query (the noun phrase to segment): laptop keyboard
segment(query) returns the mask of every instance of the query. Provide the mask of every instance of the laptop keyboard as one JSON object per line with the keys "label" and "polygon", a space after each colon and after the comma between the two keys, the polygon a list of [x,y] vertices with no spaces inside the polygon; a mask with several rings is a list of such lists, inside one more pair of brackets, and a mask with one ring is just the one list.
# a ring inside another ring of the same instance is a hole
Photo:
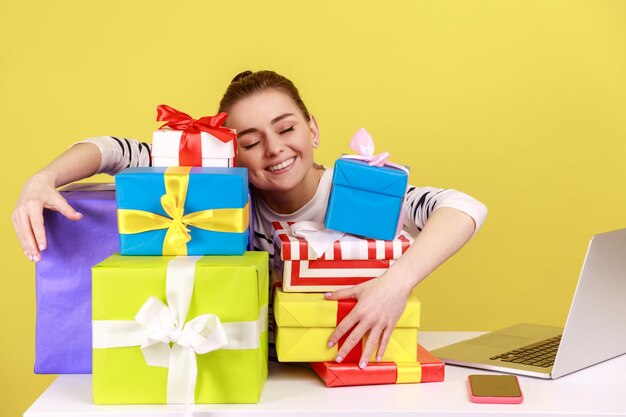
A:
{"label": "laptop keyboard", "polygon": [[490,358],[492,360],[499,360],[504,362],[517,363],[526,365],[537,366],[545,368],[549,367],[553,365],[561,338],[561,335],[545,340],[520,348],[512,350]]}

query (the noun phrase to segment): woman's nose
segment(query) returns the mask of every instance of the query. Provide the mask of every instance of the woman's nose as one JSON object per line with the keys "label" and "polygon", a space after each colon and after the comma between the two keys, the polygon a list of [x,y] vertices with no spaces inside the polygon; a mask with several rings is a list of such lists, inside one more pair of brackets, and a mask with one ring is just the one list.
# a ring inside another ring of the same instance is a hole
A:
{"label": "woman's nose", "polygon": [[284,151],[284,145],[280,139],[277,135],[268,135],[265,142],[266,144],[266,154],[268,157],[276,155]]}

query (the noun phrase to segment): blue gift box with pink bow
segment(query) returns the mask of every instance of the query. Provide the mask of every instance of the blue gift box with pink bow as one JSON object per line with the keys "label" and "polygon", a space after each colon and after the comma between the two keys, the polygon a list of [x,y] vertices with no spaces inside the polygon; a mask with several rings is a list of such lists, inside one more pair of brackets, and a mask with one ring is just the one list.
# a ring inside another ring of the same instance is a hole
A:
{"label": "blue gift box with pink bow", "polygon": [[404,213],[404,200],[408,182],[408,167],[386,161],[387,153],[374,154],[374,147],[372,139],[365,129],[361,129],[352,138],[350,147],[359,153],[358,155],[345,155],[336,161],[334,168],[331,191],[325,219],[325,227],[343,232],[374,239],[393,240],[402,228]]}

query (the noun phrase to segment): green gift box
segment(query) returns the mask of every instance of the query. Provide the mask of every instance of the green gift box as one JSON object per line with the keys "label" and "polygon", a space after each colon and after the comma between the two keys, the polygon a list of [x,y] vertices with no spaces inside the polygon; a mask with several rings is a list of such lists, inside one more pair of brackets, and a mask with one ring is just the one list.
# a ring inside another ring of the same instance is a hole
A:
{"label": "green gift box", "polygon": [[243,256],[163,257],[114,255],[92,268],[93,282],[93,395],[95,404],[234,403],[257,403],[267,376],[268,253],[264,252],[245,252]]}

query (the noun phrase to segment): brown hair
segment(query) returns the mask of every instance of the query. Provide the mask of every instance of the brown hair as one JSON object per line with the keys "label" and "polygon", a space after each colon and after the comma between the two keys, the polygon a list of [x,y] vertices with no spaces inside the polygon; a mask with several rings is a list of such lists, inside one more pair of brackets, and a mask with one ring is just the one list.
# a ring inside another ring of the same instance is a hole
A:
{"label": "brown hair", "polygon": [[230,107],[240,100],[261,91],[271,89],[278,90],[284,93],[294,101],[301,111],[306,120],[310,120],[311,117],[294,84],[287,78],[273,71],[264,70],[255,72],[249,71],[245,71],[240,73],[234,77],[220,102],[219,109],[220,112],[225,111],[227,112]]}

